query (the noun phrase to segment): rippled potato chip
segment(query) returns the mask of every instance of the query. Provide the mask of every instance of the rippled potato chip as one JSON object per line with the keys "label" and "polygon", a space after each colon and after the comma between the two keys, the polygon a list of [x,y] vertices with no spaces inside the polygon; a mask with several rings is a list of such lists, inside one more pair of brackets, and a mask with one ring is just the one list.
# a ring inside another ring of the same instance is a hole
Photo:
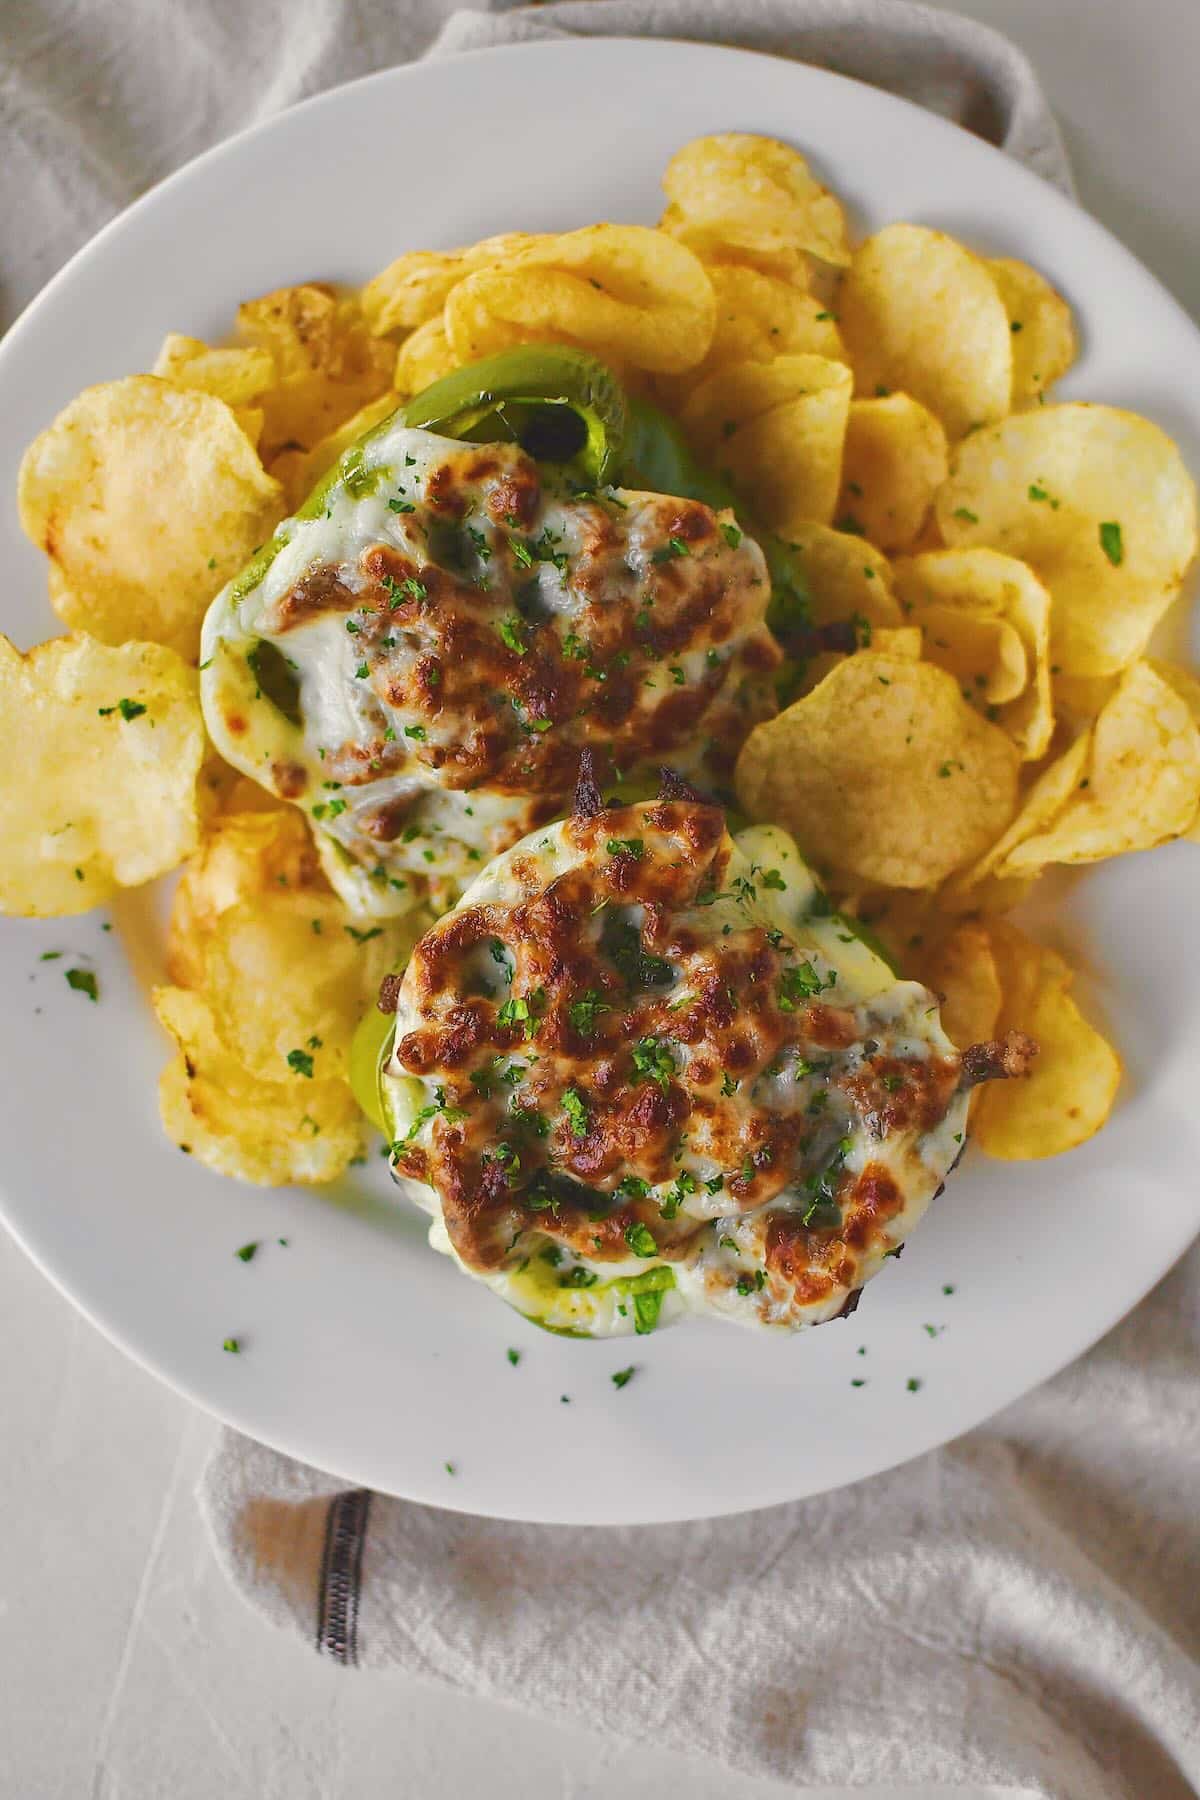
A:
{"label": "rippled potato chip", "polygon": [[871,649],[844,659],[815,689],[775,719],[756,728],[741,751],[736,776],[739,801],[752,818],[769,818],[794,833],[803,850],[818,864],[863,881],[896,888],[929,888],[982,854],[1008,824],[1016,805],[1018,757],[1009,738],[967,706],[953,677],[930,664]]}
{"label": "rippled potato chip", "polygon": [[1052,594],[1051,660],[1065,675],[1094,677],[1117,673],[1138,657],[1176,593],[1197,546],[1196,487],[1175,445],[1156,426],[1136,415],[1103,405],[1070,403],[1017,414],[966,439],[955,452],[951,474],[935,503],[940,529],[949,545],[988,545],[1028,562]]}
{"label": "rippled potato chip", "polygon": [[363,1149],[363,1118],[346,1083],[307,1076],[303,1068],[287,1069],[279,1080],[265,1080],[251,1074],[226,1049],[215,1031],[211,1010],[201,995],[176,987],[156,988],[153,1001],[160,1021],[176,1042],[177,1052],[160,1077],[159,1100],[163,1128],[176,1143],[220,1174],[260,1185],[319,1184],[334,1180]]}
{"label": "rippled potato chip", "polygon": [[404,253],[363,287],[360,298],[364,318],[373,334],[380,336],[399,330],[410,331],[440,316],[448,294],[465,276],[491,264],[501,263],[538,240],[531,234],[514,232],[496,235],[472,245],[445,252],[415,251]]}
{"label": "rippled potato chip", "polygon": [[293,511],[303,502],[319,480],[357,439],[389,415],[399,403],[397,394],[390,391],[366,405],[308,451],[291,450],[282,452],[271,464],[270,473],[282,484],[288,510]]}
{"label": "rippled potato chip", "polygon": [[[296,808],[274,805],[265,809],[223,811],[211,822],[194,854],[188,860],[174,893],[168,934],[167,969],[170,980],[180,986],[197,987],[203,983],[207,944],[223,912],[281,890],[293,893],[330,893],[305,817]],[[247,789],[264,798],[267,791],[239,776],[229,798],[245,807]]]}
{"label": "rippled potato chip", "polygon": [[1070,369],[1077,357],[1077,343],[1071,310],[1068,304],[1037,271],[1017,259],[990,259],[985,265],[994,281],[1009,318],[1013,361],[1011,409],[1016,410],[1039,402],[1046,390]]}
{"label": "rippled potato chip", "polygon": [[351,1036],[365,1009],[375,1000],[382,977],[411,946],[415,933],[410,922],[389,921],[365,928],[353,922],[341,902],[332,893],[287,891],[280,886],[218,913],[205,944],[202,990],[211,1008],[218,1037],[246,1068],[264,1079],[283,1080],[297,1050],[310,1053],[316,1078],[346,1077]]}
{"label": "rippled potato chip", "polygon": [[698,386],[682,410],[683,424],[701,453],[727,473],[741,491],[753,496],[755,508],[766,524],[788,534],[806,522],[831,523],[840,479],[842,449],[851,394],[851,372],[843,365],[814,355],[779,356],[769,363],[743,362],[716,371]]}
{"label": "rippled potato chip", "polygon": [[51,640],[23,655],[0,636],[0,856],[0,912],[42,917],[78,914],[110,898],[119,888],[139,886],[176,866],[197,842],[197,782],[206,743],[194,674],[174,652],[158,644],[129,643],[113,648],[80,634]]}
{"label": "rippled potato chip", "polygon": [[229,407],[208,393],[182,389],[152,376],[133,376],[84,390],[30,446],[22,461],[18,482],[19,513],[24,531],[52,560],[51,601],[65,622],[113,645],[135,638],[165,643],[185,656],[194,656],[206,603],[271,533],[283,510],[281,489],[266,473]]}
{"label": "rippled potato chip", "polygon": [[273,357],[264,349],[238,348],[213,348],[194,338],[172,333],[165,338],[152,371],[153,375],[182,387],[199,389],[223,400],[234,409],[245,408],[274,382],[275,368]]}
{"label": "rippled potato chip", "polygon": [[849,261],[845,216],[839,201],[814,178],[804,158],[788,145],[772,138],[740,133],[726,133],[699,138],[688,143],[673,155],[662,178],[668,204],[662,226],[705,250],[724,248],[761,257],[788,257],[804,252],[830,265],[843,266]]}
{"label": "rippled potato chip", "polygon": [[1105,1123],[1115,1099],[1122,1073],[1119,1057],[1101,1034],[1085,1019],[1068,991],[1074,974],[1058,953],[1034,943],[1006,923],[996,922],[989,929],[1003,994],[997,1032],[1026,1031],[1038,1044],[1038,1053],[1028,1077],[988,1083],[979,1095],[973,1115],[973,1137],[987,1155],[1006,1160],[1034,1160],[1060,1154],[1086,1141]]}
{"label": "rippled potato chip", "polygon": [[716,325],[705,368],[748,360],[769,361],[779,354],[812,353],[837,361],[844,360],[844,352],[834,314],[820,298],[792,281],[745,266],[703,259],[716,296]]}
{"label": "rippled potato chip", "polygon": [[280,289],[239,306],[236,333],[243,343],[270,353],[276,369],[276,383],[260,397],[264,411],[263,452],[268,461],[280,450],[291,447],[308,450],[366,404],[390,388],[394,358],[391,346],[372,337],[354,296],[341,296],[327,284],[311,283]]}
{"label": "rippled potato chip", "polygon": [[864,621],[873,627],[899,627],[904,619],[894,592],[891,567],[885,555],[859,536],[814,523],[800,523],[792,525],[787,539],[798,552],[809,595],[813,620],[817,626],[840,621]]}
{"label": "rippled potato chip", "polygon": [[[971,701],[1013,736],[1024,760],[1037,760],[1048,750],[1054,726],[1049,647],[1051,603],[1047,590],[1026,563],[983,547],[931,552],[900,561],[894,566],[897,592],[909,615],[925,632],[927,656],[956,675]],[[982,634],[982,661],[974,661],[960,634],[973,629]]]}
{"label": "rippled potato chip", "polygon": [[[1061,807],[1037,830],[1009,848],[995,864],[998,874],[1034,873],[1051,863],[1079,864],[1152,847],[1188,832],[1200,811],[1200,731],[1187,698],[1145,661],[1130,668],[1094,723],[1082,772],[1071,787],[1059,773],[1058,792],[1065,790]],[[1075,746],[1066,754],[1073,769],[1080,754]]]}
{"label": "rippled potato chip", "polygon": [[967,920],[940,936],[930,945],[923,941],[902,965],[939,996],[942,1025],[959,1049],[994,1037],[1002,1003],[1001,984],[988,928],[976,920]]}
{"label": "rippled potato chip", "polygon": [[451,345],[440,317],[428,321],[413,332],[401,345],[397,353],[393,376],[393,384],[396,394],[404,398],[410,398],[462,365]]}
{"label": "rippled potato chip", "polygon": [[1120,678],[1118,674],[1100,677],[1069,676],[1056,673],[1050,677],[1055,714],[1078,728],[1090,725],[1115,691]]}
{"label": "rippled potato chip", "polygon": [[716,306],[711,282],[696,255],[664,232],[643,227],[602,224],[539,239],[502,263],[480,269],[452,288],[443,309],[446,335],[456,357],[462,364],[527,341],[552,341],[573,344],[653,373],[676,373],[702,362],[713,336]]}
{"label": "rippled potato chip", "polygon": [[948,444],[940,421],[910,395],[898,393],[883,398],[852,401],[849,413],[844,448],[841,489],[836,506],[836,516],[843,529],[857,529],[883,551],[893,552],[913,545],[932,509],[935,493],[948,474]]}
{"label": "rippled potato chip", "polygon": [[1008,315],[987,267],[950,236],[923,227],[900,223],[883,229],[858,247],[840,289],[838,309],[841,332],[855,372],[857,393],[874,397],[901,389],[937,415],[951,439],[1008,413],[1013,379],[1012,335]]}

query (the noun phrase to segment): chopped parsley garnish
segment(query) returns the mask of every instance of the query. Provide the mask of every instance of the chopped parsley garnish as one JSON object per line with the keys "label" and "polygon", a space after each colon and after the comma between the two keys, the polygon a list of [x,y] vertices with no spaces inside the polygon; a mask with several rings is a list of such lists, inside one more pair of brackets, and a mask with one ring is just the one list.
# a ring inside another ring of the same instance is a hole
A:
{"label": "chopped parsley garnish", "polygon": [[617,1390],[623,1389],[633,1377],[636,1371],[636,1365],[631,1365],[627,1368],[611,1373],[611,1379],[614,1386]]}
{"label": "chopped parsley garnish", "polygon": [[507,648],[519,656],[525,656],[528,652],[528,646],[525,642],[521,632],[521,620],[515,616],[511,618],[505,617],[496,623],[496,631]]}
{"label": "chopped parsley garnish", "polygon": [[599,1278],[596,1272],[587,1269],[581,1265],[576,1265],[559,1277],[558,1285],[563,1288],[581,1289],[590,1287],[596,1284]]}
{"label": "chopped parsley garnish", "polygon": [[723,1070],[722,1074],[721,1093],[723,1097],[731,1097],[739,1091],[741,1082],[731,1077],[728,1072]]}
{"label": "chopped parsley garnish", "polygon": [[527,998],[513,997],[503,1002],[497,1012],[497,1023],[504,1028],[518,1024],[525,1024],[527,1038],[535,1035],[537,1024],[537,1015],[545,1004],[545,994],[543,989],[539,988],[532,991]]}
{"label": "chopped parsley garnish", "polygon": [[660,1038],[648,1036],[642,1038],[633,1046],[632,1053],[633,1063],[639,1080],[651,1079],[657,1082],[664,1093],[676,1071],[676,1062],[666,1043]]}
{"label": "chopped parsley garnish", "polygon": [[736,1285],[736,1292],[744,1297],[761,1290],[765,1283],[766,1277],[764,1271],[758,1270],[753,1277],[744,1274],[738,1278]]}
{"label": "chopped parsley garnish", "polygon": [[313,1079],[313,1056],[305,1050],[297,1048],[288,1052],[286,1059],[287,1065],[293,1072],[309,1079]]}
{"label": "chopped parsley garnish", "polygon": [[65,972],[65,978],[70,988],[83,993],[93,1002],[98,1001],[98,989],[97,978],[94,972],[78,968],[73,968]]}
{"label": "chopped parsley garnish", "polygon": [[514,1367],[518,1366],[521,1360],[521,1351],[514,1348],[509,1348],[506,1352],[508,1362]]}
{"label": "chopped parsley garnish", "polygon": [[390,498],[387,503],[389,509],[398,514],[412,513],[416,510],[414,504],[399,498]]}
{"label": "chopped parsley garnish", "polygon": [[643,1258],[654,1257],[658,1252],[658,1247],[652,1233],[644,1224],[636,1223],[626,1227],[624,1234],[625,1241],[636,1256]]}
{"label": "chopped parsley garnish", "polygon": [[1122,526],[1116,521],[1106,521],[1099,524],[1099,539],[1102,550],[1110,563],[1115,567],[1121,566],[1124,557]]}
{"label": "chopped parsley garnish", "polygon": [[910,1392],[918,1392],[923,1384],[919,1378],[909,1377],[906,1383],[906,1389]]}
{"label": "chopped parsley garnish", "polygon": [[562,642],[562,654],[568,659],[586,661],[590,654],[588,647],[578,636],[574,631],[568,631],[565,635]]}
{"label": "chopped parsley garnish", "polygon": [[696,1193],[698,1188],[696,1178],[687,1171],[681,1171],[671,1188],[660,1204],[660,1212],[664,1220],[671,1220],[676,1217],[683,1199]]}
{"label": "chopped parsley garnish", "polygon": [[632,1175],[627,1175],[621,1180],[615,1191],[617,1197],[621,1199],[634,1200],[645,1198],[650,1190],[649,1183],[639,1177]]}
{"label": "chopped parsley garnish", "polygon": [[562,1097],[562,1107],[570,1122],[572,1135],[578,1138],[586,1137],[589,1125],[586,1102],[578,1090],[573,1087],[566,1089]]}
{"label": "chopped parsley garnish", "polygon": [[743,535],[740,529],[734,524],[726,522],[721,524],[720,529],[727,544],[731,549],[736,550],[740,545]]}
{"label": "chopped parsley garnish", "polygon": [[651,563],[655,565],[661,565],[690,554],[690,548],[684,539],[677,536],[671,536],[667,543],[652,553]]}
{"label": "chopped parsley garnish", "polygon": [[142,703],[126,698],[122,698],[112,706],[97,709],[99,716],[105,717],[119,711],[123,720],[130,721],[146,713],[147,707]]}
{"label": "chopped parsley garnish", "polygon": [[64,952],[59,951],[48,951],[41,954],[39,960],[43,962],[57,960],[61,958]]}
{"label": "chopped parsley garnish", "polygon": [[606,841],[606,852],[611,857],[626,856],[636,860],[641,860],[644,854],[644,840],[637,838],[623,839],[611,838]]}
{"label": "chopped parsley garnish", "polygon": [[347,924],[344,929],[351,938],[360,945],[368,942],[382,934],[383,927],[376,927],[365,929],[360,929]]}
{"label": "chopped parsley garnish", "polygon": [[237,1354],[241,1352],[241,1343],[239,1339],[235,1337],[227,1337],[222,1344],[222,1348],[226,1353]]}
{"label": "chopped parsley garnish", "polygon": [[600,938],[600,948],[613,964],[628,989],[669,986],[673,980],[673,971],[670,962],[644,951],[639,928],[631,922],[609,912],[605,919]]}
{"label": "chopped parsley garnish", "polygon": [[426,741],[427,735],[425,728],[419,725],[404,726],[404,735],[408,738],[421,742]]}
{"label": "chopped parsley garnish", "polygon": [[1053,510],[1058,510],[1061,502],[1052,496],[1047,489],[1037,483],[1031,483],[1027,490],[1029,500],[1035,502],[1047,502]]}
{"label": "chopped parsley garnish", "polygon": [[532,568],[536,559],[531,548],[516,538],[509,538],[509,547],[514,558],[518,565],[527,569]]}
{"label": "chopped parsley garnish", "polygon": [[944,1284],[942,1290],[943,1294],[948,1296],[955,1294],[955,1284]]}
{"label": "chopped parsley garnish", "polygon": [[797,966],[784,970],[780,979],[777,1001],[780,1010],[786,1012],[795,1011],[799,1001],[819,995],[824,989],[833,987],[837,980],[836,971],[831,971],[825,980],[818,974],[811,961],[807,960]]}
{"label": "chopped parsley garnish", "polygon": [[721,1173],[716,1176],[707,1180],[703,1184],[707,1193],[714,1195],[722,1190],[724,1183],[724,1177]]}
{"label": "chopped parsley garnish", "polygon": [[771,869],[762,874],[761,878],[762,886],[766,891],[786,891],[787,884],[778,869]]}
{"label": "chopped parsley garnish", "polygon": [[684,669],[679,665],[669,665],[669,673],[672,675],[675,685],[682,686],[686,684],[686,677]]}
{"label": "chopped parsley garnish", "polygon": [[580,998],[570,1003],[568,1007],[568,1013],[571,1025],[584,1036],[590,1036],[595,1030],[599,1015],[612,1009],[603,1001],[599,992],[589,988]]}
{"label": "chopped parsley garnish", "polygon": [[971,524],[979,524],[978,515],[963,505],[954,509],[953,516],[955,518]]}
{"label": "chopped parsley garnish", "polygon": [[236,1257],[244,1263],[251,1262],[260,1246],[260,1241],[256,1240],[246,1243],[235,1252]]}

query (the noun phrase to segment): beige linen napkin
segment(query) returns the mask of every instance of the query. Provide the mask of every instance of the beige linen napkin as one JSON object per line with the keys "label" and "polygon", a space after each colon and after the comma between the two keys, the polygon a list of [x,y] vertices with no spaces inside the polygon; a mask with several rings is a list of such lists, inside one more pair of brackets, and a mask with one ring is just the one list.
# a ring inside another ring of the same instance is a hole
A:
{"label": "beige linen napkin", "polygon": [[[1200,1400],[1195,1375],[1200,1253],[1194,1252],[1132,1317],[1075,1367],[958,1444],[852,1489],[734,1519],[632,1530],[545,1528],[477,1520],[362,1492],[227,1431],[203,1479],[201,1498],[219,1557],[247,1601],[347,1666],[393,1667],[626,1736],[651,1740],[796,1783],[1003,1783],[1073,1800],[1187,1800],[1200,1776],[1200,1610],[1196,1518]],[[215,140],[327,85],[414,56],[563,33],[652,35],[733,42],[839,69],[931,107],[997,143],[1070,192],[1063,146],[1032,68],[1007,39],[947,12],[886,0],[576,0],[524,11],[452,12],[453,0],[212,0],[164,9],[158,0],[30,0],[0,10],[0,271],[2,315],[9,318],[82,240],[150,183]]]}

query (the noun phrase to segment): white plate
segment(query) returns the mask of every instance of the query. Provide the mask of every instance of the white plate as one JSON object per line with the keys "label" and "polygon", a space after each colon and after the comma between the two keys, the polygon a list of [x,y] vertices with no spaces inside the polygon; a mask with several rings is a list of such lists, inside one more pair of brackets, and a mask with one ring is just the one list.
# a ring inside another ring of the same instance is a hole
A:
{"label": "white plate", "polygon": [[[3,922],[0,1113],[5,1221],[42,1268],[113,1340],[179,1390],[255,1437],[355,1481],[445,1507],[551,1522],[628,1523],[718,1514],[803,1496],[878,1472],[967,1430],[1084,1351],[1159,1279],[1200,1226],[1200,1135],[1193,1072],[1200,1062],[1200,961],[1193,924],[1194,849],[1181,845],[1099,868],[1045,907],[1044,933],[1084,966],[1084,1003],[1111,1028],[1129,1068],[1119,1108],[1098,1140],[1055,1162],[1009,1166],[969,1158],[898,1263],[871,1285],[855,1318],[788,1341],[765,1341],[713,1322],[619,1344],[575,1343],[540,1334],[427,1249],[419,1217],[392,1202],[381,1163],[335,1190],[262,1192],[221,1180],[179,1155],[158,1130],[154,1083],[167,1051],[146,1002],[160,953],[152,899],[127,896],[104,935],[99,917],[56,923]],[[851,207],[859,230],[906,218],[950,229],[985,251],[1028,257],[1071,297],[1086,351],[1062,393],[1135,407],[1166,427],[1200,469],[1200,338],[1178,306],[1111,236],[1023,168],[939,119],[863,85],[772,58],[683,44],[589,41],[488,52],[379,75],[309,102],[207,155],[143,199],[63,270],[0,348],[2,625],[22,644],[54,633],[41,560],[19,535],[11,494],[21,450],[82,385],[149,366],[167,329],[220,338],[239,299],[302,278],[364,279],[404,247],[455,245],[507,228],[565,228],[599,219],[654,220],[661,168],[680,142],[704,132],[739,128],[794,140]],[[99,1006],[70,990],[45,948],[92,954],[103,991]],[[250,1266],[232,1253],[251,1237],[266,1243]],[[609,1375],[632,1360],[637,1377],[618,1393]],[[228,1334],[244,1338],[244,1355],[222,1354]]]}

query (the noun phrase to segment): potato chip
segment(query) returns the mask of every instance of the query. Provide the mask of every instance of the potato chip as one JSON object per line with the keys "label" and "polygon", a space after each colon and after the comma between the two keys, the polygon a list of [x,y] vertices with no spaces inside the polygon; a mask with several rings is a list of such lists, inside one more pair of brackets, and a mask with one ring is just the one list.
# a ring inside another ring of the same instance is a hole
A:
{"label": "potato chip", "polygon": [[397,395],[403,398],[409,398],[460,366],[460,360],[452,348],[441,319],[436,318],[417,328],[401,345],[397,353],[393,376],[393,386]]}
{"label": "potato chip", "polygon": [[195,845],[197,832],[197,778],[206,746],[195,675],[174,652],[158,644],[104,645],[81,634],[52,640],[23,655],[0,636],[0,732],[5,748],[0,764],[0,911],[42,917],[80,913],[108,899],[120,888],[140,885],[172,869]]}
{"label": "potato chip", "polygon": [[787,539],[797,552],[810,598],[813,621],[818,625],[841,621],[862,620],[872,626],[894,627],[902,624],[903,616],[893,590],[891,568],[885,555],[860,537],[811,522],[792,525]]}
{"label": "potato chip", "polygon": [[[1037,760],[1048,750],[1055,722],[1049,669],[1050,595],[1029,566],[1000,552],[981,548],[929,552],[896,563],[895,581],[902,606],[925,633],[927,657],[954,672],[972,703],[1011,734],[1025,760]],[[973,627],[984,634],[981,660],[975,660],[961,635]]]}
{"label": "potato chip", "polygon": [[1052,594],[1051,662],[1073,677],[1115,674],[1137,658],[1175,594],[1197,547],[1196,488],[1176,446],[1155,426],[1136,415],[1103,405],[1070,403],[1013,416],[968,438],[954,453],[952,472],[935,503],[940,529],[949,545],[988,545],[1028,562]]}
{"label": "potato chip", "polygon": [[50,556],[58,577],[51,585],[51,600],[65,621],[108,643],[150,638],[192,657],[206,604],[272,530],[282,513],[282,490],[267,475],[228,406],[209,394],[176,387],[151,376],[135,376],[85,389],[26,450],[17,488],[21,522],[26,534]]}
{"label": "potato chip", "polygon": [[389,345],[371,336],[354,296],[341,296],[327,284],[306,284],[278,290],[239,306],[236,332],[243,343],[268,351],[274,360],[277,380],[261,397],[266,417],[262,449],[268,461],[284,447],[310,449],[359,409],[390,389],[394,356]]}
{"label": "potato chip", "polygon": [[704,260],[716,299],[716,327],[704,368],[749,360],[766,362],[781,354],[815,354],[838,362],[846,359],[833,312],[818,298],[793,282],[741,265]]}
{"label": "potato chip", "polygon": [[683,146],[669,161],[662,183],[669,205],[663,221],[664,228],[709,251],[723,247],[770,257],[807,253],[831,265],[843,266],[850,260],[846,242],[846,219],[839,201],[814,178],[804,158],[788,145],[771,138],[741,133],[723,133],[699,138]]}
{"label": "potato chip", "polygon": [[453,288],[446,301],[443,320],[450,345],[461,364],[524,342],[549,341],[570,343],[650,372],[672,374],[697,365],[707,353],[715,326],[716,304],[710,279],[695,254],[666,233],[644,227],[603,224],[537,240],[504,262],[478,270]]}
{"label": "potato chip", "polygon": [[1057,1155],[1084,1142],[1104,1125],[1115,1099],[1122,1072],[1119,1057],[1097,1030],[1085,1019],[1068,992],[1074,973],[1057,953],[1035,944],[1009,925],[996,922],[989,929],[1003,994],[997,1035],[1016,1029],[1032,1036],[1039,1048],[1029,1076],[987,1083],[981,1091],[973,1117],[973,1136],[987,1155],[1007,1160],[1031,1160]]}
{"label": "potato chip", "polygon": [[839,325],[855,371],[857,393],[874,397],[899,390],[917,399],[940,419],[951,440],[1008,412],[1012,385],[1012,336],[1005,308],[986,266],[947,234],[909,224],[896,224],[883,229],[858,247],[839,291]]}
{"label": "potato chip", "polygon": [[935,493],[948,474],[948,448],[945,432],[936,417],[907,394],[896,393],[883,398],[852,401],[844,445],[841,489],[835,511],[841,529],[858,531],[888,553],[907,548],[915,541],[932,509]]}
{"label": "potato chip", "polygon": [[1151,847],[1188,832],[1200,811],[1200,731],[1187,698],[1144,661],[1129,669],[1092,729],[1085,769],[1045,828],[1009,848],[995,866],[1000,874],[1034,872],[1051,863],[1079,864]]}
{"label": "potato chip", "polygon": [[961,1049],[994,1036],[1002,1002],[1002,991],[988,928],[975,920],[961,922],[931,945],[923,941],[902,964],[906,973],[911,973],[939,996],[941,1021],[950,1039]]}
{"label": "potato chip", "polygon": [[366,405],[308,451],[291,450],[282,452],[271,464],[270,473],[281,482],[289,512],[301,505],[318,482],[357,439],[393,412],[398,404],[398,395],[390,391]]}
{"label": "potato chip", "polygon": [[311,1061],[316,1078],[346,1077],[351,1036],[365,1009],[375,1000],[381,979],[407,952],[419,930],[410,920],[382,922],[365,929],[356,924],[333,893],[287,889],[279,885],[217,913],[204,946],[202,990],[210,1006],[217,1035],[235,1057],[253,1073],[267,1080],[285,1080],[290,1058],[300,1049]]}
{"label": "potato chip", "polygon": [[942,893],[945,904],[964,903],[974,906],[981,883],[992,881],[1008,881],[1007,867],[999,873],[1014,848],[1039,832],[1058,816],[1083,778],[1091,752],[1091,733],[1087,732],[1074,741],[1062,755],[1043,769],[1023,796],[1015,817],[976,865],[956,876]]}
{"label": "potato chip", "polygon": [[211,1011],[202,996],[179,987],[161,987],[154,991],[154,1005],[161,1023],[174,1039],[178,1052],[161,1074],[159,1090],[160,1112],[167,1135],[217,1173],[260,1185],[318,1184],[334,1180],[363,1149],[363,1119],[347,1084],[308,1076],[303,1064],[288,1069],[280,1080],[264,1080],[249,1073],[223,1046],[215,1031]]}
{"label": "potato chip", "polygon": [[775,719],[754,729],[736,767],[738,799],[753,818],[769,817],[790,831],[817,865],[891,888],[929,888],[981,854],[1007,826],[1016,804],[1018,756],[1009,738],[967,706],[953,678],[937,667],[871,649],[844,659],[813,691]]}
{"label": "potato chip", "polygon": [[539,241],[532,234],[513,232],[493,236],[472,245],[445,252],[415,251],[404,253],[362,288],[360,299],[363,315],[371,332],[379,337],[399,330],[411,331],[433,319],[440,318],[446,298],[459,281],[480,268],[509,260],[515,253]]}
{"label": "potato chip", "polygon": [[844,365],[811,355],[779,356],[769,363],[745,362],[719,369],[699,385],[683,409],[681,419],[699,451],[724,470],[742,491],[751,496],[764,522],[787,535],[807,522],[831,523],[840,479],[842,449],[851,394],[851,373]]}
{"label": "potato chip", "polygon": [[[275,805],[267,810],[228,810],[215,818],[185,867],[173,898],[168,936],[167,969],[170,980],[180,986],[199,987],[204,979],[206,945],[222,913],[280,889],[292,893],[330,893],[305,817],[295,808]],[[244,802],[246,788],[267,799],[266,791],[240,777],[231,798]]]}
{"label": "potato chip", "polygon": [[265,412],[263,408],[251,406],[240,406],[232,409],[237,422],[253,449],[257,450],[265,425]]}
{"label": "potato chip", "polygon": [[245,408],[268,388],[275,379],[275,361],[267,350],[246,348],[213,348],[194,338],[172,333],[165,338],[151,373],[182,387],[199,389],[223,400],[234,409]]}
{"label": "potato chip", "polygon": [[1042,394],[1072,367],[1077,355],[1077,342],[1070,306],[1036,270],[1015,259],[989,259],[985,265],[993,279],[1009,318],[1013,360],[1011,409],[1015,410],[1040,402]]}
{"label": "potato chip", "polygon": [[1079,729],[1091,724],[1115,691],[1120,675],[1097,677],[1071,676],[1054,673],[1050,679],[1055,714]]}

